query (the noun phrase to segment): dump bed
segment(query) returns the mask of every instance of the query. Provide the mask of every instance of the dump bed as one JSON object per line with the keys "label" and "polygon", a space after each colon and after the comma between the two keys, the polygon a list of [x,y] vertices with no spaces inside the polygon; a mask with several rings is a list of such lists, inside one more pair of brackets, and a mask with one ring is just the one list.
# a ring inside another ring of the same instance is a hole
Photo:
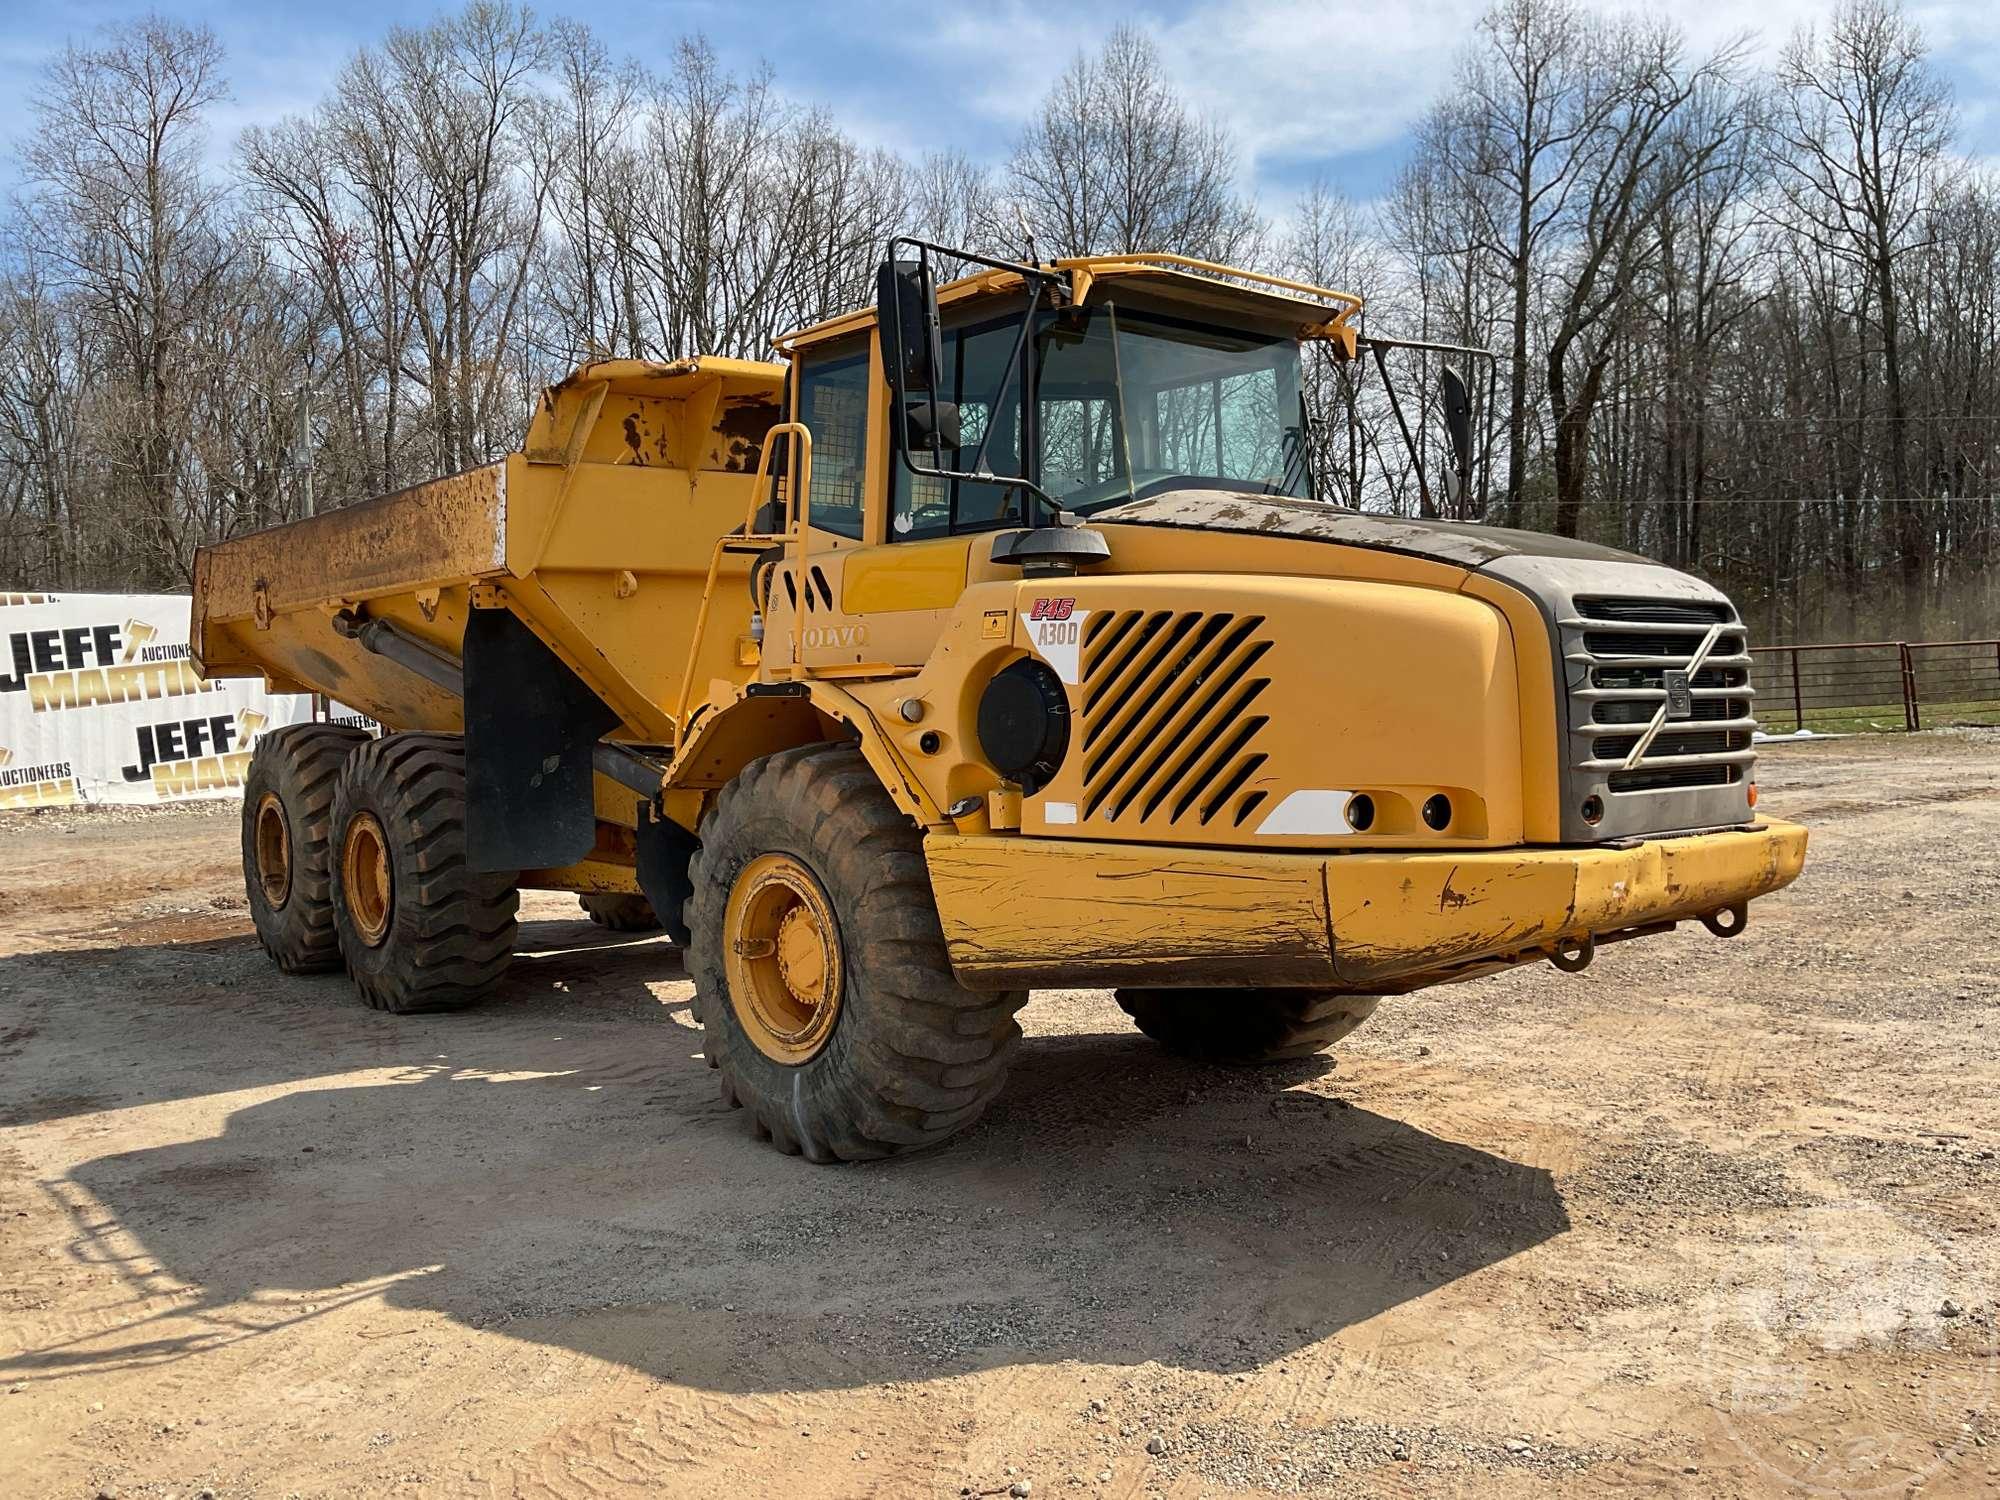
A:
{"label": "dump bed", "polygon": [[[351,638],[353,619],[384,620],[449,661],[458,660],[473,604],[505,608],[525,622],[618,716],[612,737],[666,744],[714,541],[743,522],[765,433],[781,415],[783,366],[701,357],[667,364],[622,360],[588,365],[543,396],[522,451],[495,463],[202,549],[196,559],[191,639],[198,664],[210,676],[263,676],[278,690],[324,692],[396,729],[459,730],[464,712],[457,696]],[[722,578],[695,681],[745,673],[749,594],[737,576]]]}

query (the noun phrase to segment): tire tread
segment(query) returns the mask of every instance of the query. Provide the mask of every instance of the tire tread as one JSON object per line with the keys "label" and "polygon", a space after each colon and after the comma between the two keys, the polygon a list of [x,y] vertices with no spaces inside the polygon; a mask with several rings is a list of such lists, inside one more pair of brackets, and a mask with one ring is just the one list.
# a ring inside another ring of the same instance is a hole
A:
{"label": "tire tread", "polygon": [[[1027,992],[974,992],[954,978],[931,891],[920,829],[891,802],[855,746],[829,742],[781,752],[754,762],[723,790],[702,831],[687,914],[692,937],[688,960],[711,1065],[720,1069],[723,1099],[749,1112],[755,1133],[782,1151],[825,1162],[879,1158],[934,1145],[977,1118],[1000,1091],[1021,1033],[1016,1018]],[[735,870],[756,852],[761,831],[784,828],[833,898],[848,958],[848,997],[834,1039],[809,1064],[814,1082],[781,1099],[777,1078],[791,1074],[757,1052],[730,1012],[721,947],[723,918]]]}
{"label": "tire tread", "polygon": [[[243,861],[249,905],[260,945],[284,973],[305,974],[338,970],[342,961],[333,912],[331,857],[332,804],[344,764],[369,737],[363,730],[317,722],[287,725],[260,736],[254,748],[243,801]],[[285,806],[290,834],[291,887],[284,908],[272,908],[264,898],[256,872],[255,827],[257,808],[267,791],[275,791]]]}
{"label": "tire tread", "polygon": [[518,891],[512,873],[473,871],[465,851],[464,749],[460,736],[409,731],[385,736],[357,750],[344,768],[334,800],[333,827],[343,830],[354,815],[371,810],[382,823],[395,867],[393,924],[381,947],[372,950],[350,931],[339,886],[338,850],[333,856],[336,915],[349,974],[369,1006],[397,1014],[459,1009],[483,999],[500,981],[510,965],[517,936]]}

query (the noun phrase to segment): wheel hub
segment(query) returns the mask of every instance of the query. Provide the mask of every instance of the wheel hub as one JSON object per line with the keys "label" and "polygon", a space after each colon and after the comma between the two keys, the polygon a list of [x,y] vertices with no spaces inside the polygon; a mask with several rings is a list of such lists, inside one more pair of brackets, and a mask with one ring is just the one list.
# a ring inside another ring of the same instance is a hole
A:
{"label": "wheel hub", "polygon": [[776,944],[776,956],[780,973],[791,995],[808,1006],[816,1007],[824,1001],[828,959],[825,935],[816,916],[808,905],[800,904],[787,911],[781,921]]}
{"label": "wheel hub", "polygon": [[268,904],[274,910],[282,909],[289,898],[291,882],[289,831],[281,800],[275,792],[266,792],[259,802],[254,816],[253,843],[256,871],[259,885]]}
{"label": "wheel hub", "polygon": [[369,947],[379,946],[388,934],[392,904],[392,876],[386,836],[378,819],[371,813],[361,813],[348,824],[342,843],[341,869],[345,907],[357,933]]}
{"label": "wheel hub", "polygon": [[731,1007],[746,1035],[764,1055],[781,1064],[798,1066],[817,1056],[832,1035],[842,999],[842,961],[838,927],[825,892],[805,863],[787,854],[765,854],[747,864],[732,888],[725,915],[726,963]]}

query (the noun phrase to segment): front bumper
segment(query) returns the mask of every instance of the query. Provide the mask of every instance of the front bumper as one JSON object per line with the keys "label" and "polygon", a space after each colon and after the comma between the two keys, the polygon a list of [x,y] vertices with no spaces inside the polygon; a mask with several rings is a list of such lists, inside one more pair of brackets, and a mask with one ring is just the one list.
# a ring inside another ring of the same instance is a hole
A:
{"label": "front bumper", "polygon": [[1459,854],[1363,853],[1330,855],[1154,847],[1028,837],[929,835],[925,848],[951,962],[961,981],[976,988],[1087,986],[1304,986],[1392,994],[1538,959],[1586,938],[1604,941],[1741,904],[1792,882],[1803,865],[1807,832],[1796,825],[1766,820],[1744,829],[1652,839],[1626,847],[1522,848]]}

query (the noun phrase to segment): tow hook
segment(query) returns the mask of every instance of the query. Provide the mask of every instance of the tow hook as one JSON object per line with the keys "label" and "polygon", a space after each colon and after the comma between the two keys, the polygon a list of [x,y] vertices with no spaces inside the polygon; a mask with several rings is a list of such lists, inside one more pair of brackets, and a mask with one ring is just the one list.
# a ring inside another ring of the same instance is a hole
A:
{"label": "tow hook", "polygon": [[1700,920],[1711,933],[1719,937],[1728,938],[1740,935],[1747,924],[1747,903],[1739,902],[1702,915]]}
{"label": "tow hook", "polygon": [[1595,936],[1586,935],[1581,938],[1558,943],[1549,953],[1549,960],[1558,970],[1570,974],[1580,973],[1588,967],[1594,959],[1596,948]]}

